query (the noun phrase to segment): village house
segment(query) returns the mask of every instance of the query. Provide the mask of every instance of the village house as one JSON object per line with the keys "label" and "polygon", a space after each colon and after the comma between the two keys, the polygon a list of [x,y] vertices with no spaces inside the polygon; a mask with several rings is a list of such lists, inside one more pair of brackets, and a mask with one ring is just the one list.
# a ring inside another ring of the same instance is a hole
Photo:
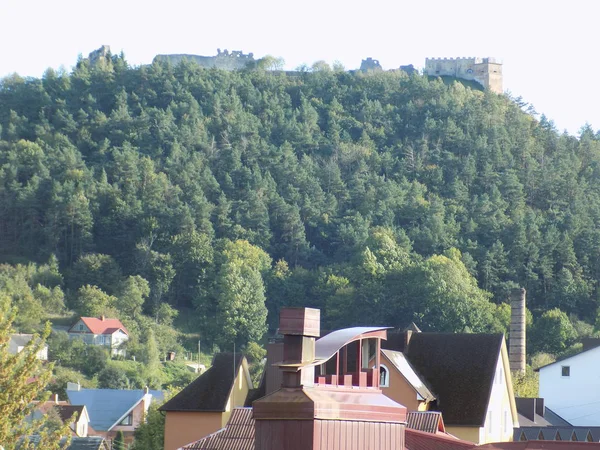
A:
{"label": "village house", "polygon": [[[20,353],[33,338],[33,334],[15,334],[11,335],[8,348],[9,354],[16,355],[14,354]],[[41,350],[37,353],[37,357],[39,360],[46,361],[48,360],[48,346],[46,343]]]}
{"label": "village house", "polygon": [[69,402],[73,405],[84,405],[89,415],[89,428],[93,429],[93,434],[109,440],[115,438],[118,431],[122,431],[126,442],[132,442],[135,429],[142,423],[152,401],[161,401],[164,397],[162,391],[142,390],[94,389],[83,389],[77,384],[68,382],[67,393]]}
{"label": "village house", "polygon": [[104,346],[108,348],[111,356],[121,355],[125,356],[125,350],[121,348],[122,344],[129,339],[129,333],[120,320],[108,318],[102,316],[98,318],[94,317],[81,317],[68,331],[70,339],[82,339],[86,344]]}
{"label": "village house", "polygon": [[[384,377],[380,371],[380,341],[386,339],[387,329],[380,327],[357,327],[335,331],[314,342],[319,335],[319,311],[306,308],[287,308],[280,312],[280,332],[283,336],[283,343],[268,344],[268,357],[281,358],[268,360],[259,390],[264,388],[268,393],[242,408],[234,408],[227,424],[220,429],[174,450],[368,450],[458,450],[542,448],[571,449],[570,442],[543,442],[541,447],[532,442],[504,442],[479,445],[450,435],[441,411],[407,411],[405,407],[382,394],[379,384]],[[502,354],[502,342],[494,335],[483,335],[488,337],[497,354],[495,358],[484,358],[493,368],[497,368],[499,360],[506,364],[507,356]],[[590,443],[581,449],[599,449],[600,443]],[[446,397],[446,392],[440,391],[444,397],[436,396],[431,405]],[[418,399],[417,390],[411,390],[410,397]],[[279,369],[281,377],[274,376],[273,368]],[[187,423],[188,427],[197,427],[198,421]],[[465,384],[472,383],[476,374],[466,380]],[[496,378],[500,371],[488,370]],[[484,342],[484,352],[491,347]],[[223,386],[231,385],[228,378]]]}
{"label": "village house", "polygon": [[583,350],[579,353],[569,357],[560,359],[550,364],[539,368],[539,395],[544,399],[545,405],[569,423],[575,426],[600,426],[600,380],[598,376],[598,362],[600,358],[600,339],[588,339],[583,342]]}
{"label": "village house", "polygon": [[210,368],[158,409],[165,414],[165,435],[164,450],[174,450],[186,444],[197,440],[221,429],[227,424],[234,408],[244,406],[253,387],[246,358],[241,353],[218,353],[214,357]]}
{"label": "village house", "polygon": [[382,350],[382,360],[390,362],[387,368],[390,373],[388,385],[382,388],[384,394],[398,401],[411,404],[413,410],[434,410],[441,411],[447,432],[462,439],[478,444],[512,440],[513,428],[519,426],[508,357],[504,336],[499,334],[424,333],[408,330],[401,333],[392,333],[390,339],[382,345],[389,348]]}

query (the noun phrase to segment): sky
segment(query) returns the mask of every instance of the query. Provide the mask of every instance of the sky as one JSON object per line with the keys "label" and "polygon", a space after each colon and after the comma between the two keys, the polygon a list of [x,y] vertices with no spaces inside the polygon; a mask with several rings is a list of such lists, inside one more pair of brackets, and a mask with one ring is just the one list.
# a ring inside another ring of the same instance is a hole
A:
{"label": "sky", "polygon": [[600,0],[497,0],[493,2],[481,0],[372,0],[360,2],[353,0],[306,0],[288,3],[280,0],[172,0],[166,1],[142,0],[0,0],[0,78],[16,72],[23,76],[41,77],[47,68],[64,68],[69,72],[80,54],[84,56],[103,45],[109,45],[114,54],[123,51],[130,65],[150,64],[155,54],[184,53],[209,56],[217,54],[217,48],[254,53],[255,58],[270,55],[283,58],[288,69],[322,60],[329,62],[339,61],[348,69],[358,69],[362,60],[369,56],[379,60],[384,69],[393,69],[406,64],[424,67],[425,57],[495,57],[503,62],[504,90],[534,106],[536,111],[554,122],[557,129],[575,135],[584,124],[590,124],[597,131],[600,127],[600,92],[596,80],[600,75],[600,60],[593,49],[598,40],[598,17]]}

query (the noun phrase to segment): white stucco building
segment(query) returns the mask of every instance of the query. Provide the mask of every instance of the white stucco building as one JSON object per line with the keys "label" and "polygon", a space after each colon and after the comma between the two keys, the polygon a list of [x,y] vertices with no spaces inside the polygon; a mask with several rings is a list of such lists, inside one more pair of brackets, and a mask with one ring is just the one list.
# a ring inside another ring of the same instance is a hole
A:
{"label": "white stucco building", "polygon": [[580,353],[545,366],[539,369],[539,395],[544,399],[546,406],[571,424],[577,426],[600,426],[600,346],[587,349]]}

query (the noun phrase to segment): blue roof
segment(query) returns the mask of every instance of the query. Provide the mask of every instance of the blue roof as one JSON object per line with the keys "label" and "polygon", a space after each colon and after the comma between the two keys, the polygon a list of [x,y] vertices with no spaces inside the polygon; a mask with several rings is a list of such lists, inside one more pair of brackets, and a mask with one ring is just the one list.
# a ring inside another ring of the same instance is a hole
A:
{"label": "blue roof", "polygon": [[[145,394],[144,390],[91,389],[83,389],[79,390],[67,390],[67,395],[71,404],[76,405],[86,405],[90,419],[90,424],[95,430],[102,431],[108,431],[130,410],[141,401]],[[151,391],[152,400],[162,401],[164,397],[162,391]]]}

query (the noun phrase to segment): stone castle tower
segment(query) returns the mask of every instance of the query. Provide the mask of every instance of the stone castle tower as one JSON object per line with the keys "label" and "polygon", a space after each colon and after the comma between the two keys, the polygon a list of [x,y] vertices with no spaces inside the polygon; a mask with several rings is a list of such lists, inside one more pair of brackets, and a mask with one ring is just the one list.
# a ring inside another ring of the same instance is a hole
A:
{"label": "stone castle tower", "polygon": [[466,80],[472,80],[477,82],[487,89],[499,94],[503,93],[502,70],[502,63],[498,62],[493,58],[468,57],[466,58],[426,58],[425,71],[429,76],[450,76]]}

